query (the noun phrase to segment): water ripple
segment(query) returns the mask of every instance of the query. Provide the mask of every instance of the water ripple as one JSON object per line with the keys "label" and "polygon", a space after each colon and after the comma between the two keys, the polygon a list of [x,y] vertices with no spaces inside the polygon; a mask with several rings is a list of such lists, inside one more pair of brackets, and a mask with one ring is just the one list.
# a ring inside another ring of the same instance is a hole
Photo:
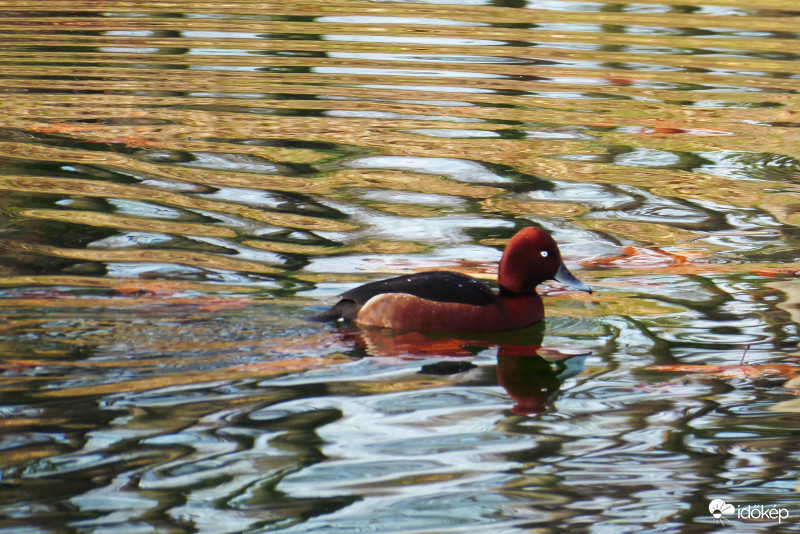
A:
{"label": "water ripple", "polygon": [[[518,4],[464,1],[267,3],[143,2],[116,5],[20,0],[2,8],[0,80],[5,106],[0,132],[0,340],[2,528],[10,531],[242,532],[647,531],[672,532],[715,527],[708,500],[791,507],[798,476],[794,444],[797,406],[797,208],[797,9],[781,0],[716,0],[708,4],[548,0]],[[338,293],[377,277],[428,269],[457,269],[492,282],[503,247],[516,230],[534,224],[553,232],[568,266],[595,291],[586,297],[544,283],[547,327],[478,340],[362,331],[305,321]],[[731,517],[732,530],[769,526]]]}

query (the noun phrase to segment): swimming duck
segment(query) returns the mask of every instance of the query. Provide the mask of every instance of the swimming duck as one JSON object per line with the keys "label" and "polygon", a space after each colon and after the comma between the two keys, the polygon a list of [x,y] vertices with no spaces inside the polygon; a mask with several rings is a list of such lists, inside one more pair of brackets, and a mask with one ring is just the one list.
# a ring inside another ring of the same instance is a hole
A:
{"label": "swimming duck", "polygon": [[482,282],[468,275],[449,271],[431,271],[399,276],[362,285],[340,295],[341,300],[329,309],[312,319],[323,321],[349,320],[359,325],[405,330],[453,332],[484,332],[514,330],[532,325],[544,319],[543,301],[534,288],[541,282],[552,279],[579,290],[591,293],[591,288],[576,278],[565,266],[555,240],[545,231],[536,227],[528,227],[521,230],[512,237],[505,249],[499,265],[498,280],[499,291],[495,292]]}

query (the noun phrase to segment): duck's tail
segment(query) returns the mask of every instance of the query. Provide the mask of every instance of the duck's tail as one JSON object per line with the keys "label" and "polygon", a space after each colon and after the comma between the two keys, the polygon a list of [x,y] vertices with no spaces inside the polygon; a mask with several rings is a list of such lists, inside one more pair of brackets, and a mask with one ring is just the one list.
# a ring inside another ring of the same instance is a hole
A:
{"label": "duck's tail", "polygon": [[312,321],[323,322],[335,322],[341,320],[354,321],[361,306],[352,300],[347,299],[343,299],[327,310],[308,318]]}

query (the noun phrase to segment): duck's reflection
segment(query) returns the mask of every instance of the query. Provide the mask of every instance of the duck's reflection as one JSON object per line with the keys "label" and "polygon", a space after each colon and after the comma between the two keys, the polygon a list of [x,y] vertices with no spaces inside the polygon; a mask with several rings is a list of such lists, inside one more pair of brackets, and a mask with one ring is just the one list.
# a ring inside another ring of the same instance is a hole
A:
{"label": "duck's reflection", "polygon": [[584,367],[584,361],[590,351],[542,347],[544,325],[535,325],[530,328],[507,333],[470,337],[454,337],[450,335],[416,332],[402,332],[377,328],[358,328],[340,331],[343,340],[353,344],[357,350],[369,356],[390,356],[406,358],[455,357],[469,357],[493,348],[497,350],[497,366],[477,366],[469,361],[452,359],[444,359],[432,364],[423,365],[420,372],[424,374],[460,376],[459,382],[487,385],[497,384],[503,387],[516,404],[511,408],[511,412],[519,415],[534,414],[546,410],[548,403],[555,399],[564,380],[581,372]]}

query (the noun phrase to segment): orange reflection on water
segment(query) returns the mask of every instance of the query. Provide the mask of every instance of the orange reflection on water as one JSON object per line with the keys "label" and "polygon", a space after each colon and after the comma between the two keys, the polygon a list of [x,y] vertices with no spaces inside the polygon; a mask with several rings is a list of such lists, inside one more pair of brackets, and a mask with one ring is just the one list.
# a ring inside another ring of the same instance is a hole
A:
{"label": "orange reflection on water", "polygon": [[588,355],[588,351],[542,347],[543,329],[540,324],[530,328],[497,336],[441,335],[418,332],[407,332],[376,328],[345,329],[339,332],[342,340],[351,343],[371,356],[390,356],[408,359],[427,359],[431,357],[445,358],[439,364],[425,365],[422,373],[448,375],[476,367],[465,361],[463,366],[451,365],[454,361],[447,359],[473,357],[480,352],[487,350],[496,350],[496,383],[503,387],[516,404],[510,410],[519,415],[538,413],[547,409],[548,403],[556,397],[566,370],[564,363],[570,359],[579,359]]}

